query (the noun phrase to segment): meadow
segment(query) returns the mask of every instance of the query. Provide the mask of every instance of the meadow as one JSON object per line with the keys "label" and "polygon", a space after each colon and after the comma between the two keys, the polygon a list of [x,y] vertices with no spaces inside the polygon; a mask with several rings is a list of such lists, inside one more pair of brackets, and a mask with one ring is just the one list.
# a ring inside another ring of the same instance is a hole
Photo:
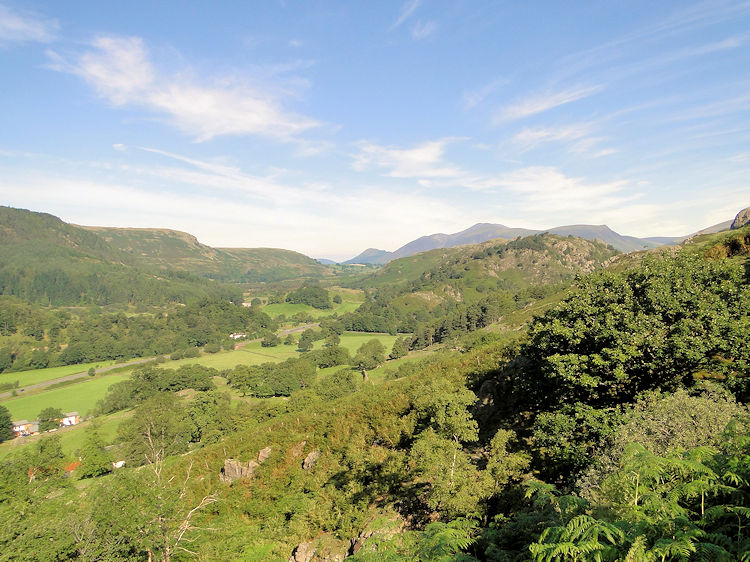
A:
{"label": "meadow", "polygon": [[354,312],[365,300],[364,294],[360,291],[356,290],[339,290],[333,289],[329,291],[332,296],[337,295],[341,297],[342,303],[333,303],[333,307],[329,309],[317,309],[306,304],[282,303],[266,304],[261,310],[273,318],[283,315],[287,318],[290,318],[296,314],[303,313],[315,319],[318,319],[336,314],[340,315],[345,313]]}
{"label": "meadow", "polygon": [[[132,415],[132,409],[104,416],[98,417],[94,420],[85,421],[75,426],[60,429],[53,434],[60,436],[60,443],[64,453],[69,456],[73,456],[82,447],[89,429],[95,422],[98,426],[99,433],[105,443],[111,443],[115,438],[119,426],[122,421]],[[37,442],[44,435],[35,435],[3,442],[0,446],[0,460],[11,454]]]}
{"label": "meadow", "polygon": [[0,403],[10,411],[13,420],[25,419],[30,420],[36,419],[41,410],[47,407],[61,408],[64,412],[77,411],[81,416],[85,416],[94,409],[97,403],[104,395],[109,387],[113,384],[128,378],[129,372],[98,377],[81,382],[50,389],[38,393],[14,397],[4,400]]}
{"label": "meadow", "polygon": [[23,387],[59,378],[73,374],[82,373],[86,373],[91,366],[96,369],[112,365],[116,362],[111,361],[99,361],[90,363],[70,365],[25,371],[3,373],[0,377],[0,383],[19,381],[19,387]]}

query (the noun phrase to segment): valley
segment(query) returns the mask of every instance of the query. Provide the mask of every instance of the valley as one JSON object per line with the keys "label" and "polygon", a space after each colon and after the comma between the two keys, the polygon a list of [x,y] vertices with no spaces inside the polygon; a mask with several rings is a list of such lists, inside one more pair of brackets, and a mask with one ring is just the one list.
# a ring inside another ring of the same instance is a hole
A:
{"label": "valley", "polygon": [[[166,270],[188,288],[184,299],[161,302],[136,295],[104,305],[86,297],[60,305],[38,280],[0,296],[0,356],[2,360],[0,410],[12,422],[77,412],[81,423],[0,442],[5,541],[13,541],[12,558],[87,557],[71,528],[87,525],[86,544],[97,544],[97,557],[126,559],[173,552],[188,516],[192,553],[174,557],[216,560],[285,560],[310,550],[315,561],[346,556],[354,560],[408,559],[427,548],[460,559],[503,560],[530,555],[540,560],[558,546],[631,556],[640,548],[656,552],[674,525],[697,530],[682,540],[696,550],[738,557],[744,543],[720,538],[728,522],[718,511],[738,509],[748,491],[743,481],[720,476],[730,464],[743,475],[747,409],[750,226],[702,234],[679,246],[624,254],[601,241],[548,233],[433,249],[355,273],[310,264],[298,258],[253,274],[255,251],[213,250],[172,231],[115,232],[68,226],[49,217],[5,212],[16,218],[6,224],[3,247],[20,272],[30,246],[52,255],[63,247],[71,276],[89,277],[88,266],[76,269],[76,255],[108,267],[134,268],[128,275],[158,276]],[[580,521],[608,532],[604,539],[562,538]],[[72,500],[83,506],[68,522],[53,522],[50,515]],[[655,442],[648,424],[667,424],[671,436]],[[104,506],[122,504],[135,511],[125,522]],[[704,412],[687,431],[678,412]],[[656,466],[634,490],[631,476]],[[246,476],[230,476],[237,461],[249,467]],[[139,527],[160,536],[158,545],[150,543]],[[37,535],[48,536],[40,550]]]}

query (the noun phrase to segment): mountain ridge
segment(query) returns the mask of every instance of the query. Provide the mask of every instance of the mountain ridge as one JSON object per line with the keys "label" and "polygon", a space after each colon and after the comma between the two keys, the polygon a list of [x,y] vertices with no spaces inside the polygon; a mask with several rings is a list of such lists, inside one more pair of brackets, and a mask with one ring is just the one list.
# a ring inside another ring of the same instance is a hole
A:
{"label": "mountain ridge", "polygon": [[564,236],[570,235],[589,240],[599,240],[622,252],[631,252],[660,246],[680,243],[692,236],[703,233],[716,232],[730,227],[731,220],[708,227],[690,235],[674,237],[653,237],[641,238],[619,234],[606,225],[572,224],[540,230],[513,227],[492,223],[477,223],[464,230],[452,234],[437,233],[420,237],[405,244],[393,252],[371,248],[342,263],[348,264],[355,263],[382,265],[399,258],[411,256],[424,251],[485,242],[494,239],[502,239],[506,240],[540,234],[547,232]]}

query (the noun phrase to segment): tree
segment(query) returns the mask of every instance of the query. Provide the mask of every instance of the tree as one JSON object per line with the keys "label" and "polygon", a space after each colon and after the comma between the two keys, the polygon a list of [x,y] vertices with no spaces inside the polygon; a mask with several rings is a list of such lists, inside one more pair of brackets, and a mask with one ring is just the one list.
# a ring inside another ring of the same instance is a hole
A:
{"label": "tree", "polygon": [[390,359],[397,359],[404,356],[408,353],[408,345],[406,339],[402,337],[400,337],[395,340],[392,349],[389,355]]}
{"label": "tree", "polygon": [[640,392],[656,389],[671,391],[692,384],[695,378],[725,378],[741,392],[749,392],[746,380],[750,370],[746,339],[750,327],[747,312],[750,307],[750,291],[743,264],[729,260],[720,261],[679,255],[673,258],[645,258],[639,268],[621,273],[605,272],[580,279],[576,290],[559,305],[534,320],[529,330],[529,339],[522,349],[524,375],[517,378],[519,396],[523,396],[532,408],[548,409],[557,404],[584,402],[593,406],[611,406],[631,401]]}
{"label": "tree", "polygon": [[379,340],[375,339],[371,339],[359,348],[353,359],[354,363],[361,369],[374,369],[385,361],[385,348]]}
{"label": "tree", "polygon": [[39,424],[39,431],[42,432],[52,429],[58,428],[64,415],[61,409],[52,407],[49,407],[42,410],[38,416]]}
{"label": "tree", "polygon": [[457,389],[443,379],[427,386],[415,402],[414,407],[424,427],[415,441],[410,455],[414,460],[416,470],[423,481],[429,484],[429,492],[425,500],[430,508],[443,512],[449,517],[466,516],[476,517],[481,513],[480,504],[491,495],[492,487],[487,471],[479,471],[463,448],[463,443],[472,443],[478,441],[478,426],[468,409],[476,400],[476,396],[467,389]]}
{"label": "tree", "polygon": [[12,439],[15,435],[13,431],[13,427],[11,415],[8,409],[4,406],[0,404],[0,444],[4,441]]}
{"label": "tree", "polygon": [[10,347],[4,347],[0,349],[0,372],[6,371],[11,367],[13,363],[13,359],[12,352]]}
{"label": "tree", "polygon": [[281,343],[281,339],[276,335],[272,333],[267,333],[264,337],[261,342],[261,347],[273,347],[277,346]]}
{"label": "tree", "polygon": [[105,444],[99,432],[101,427],[96,423],[90,427],[80,453],[81,466],[77,469],[78,476],[82,479],[100,476],[109,473],[112,469],[112,459],[105,449]]}
{"label": "tree", "polygon": [[132,418],[123,421],[118,430],[118,437],[122,444],[122,450],[125,458],[130,464],[138,465],[146,463],[150,466],[158,478],[160,479],[165,456],[184,452],[188,447],[193,431],[192,424],[178,398],[172,393],[158,393],[145,401],[137,407]]}
{"label": "tree", "polygon": [[487,455],[487,464],[486,469],[494,483],[494,489],[496,493],[503,487],[513,480],[519,479],[529,466],[530,462],[530,457],[524,453],[512,453],[508,451],[508,445],[511,441],[516,439],[514,432],[507,430],[499,429],[491,440],[489,449]]}

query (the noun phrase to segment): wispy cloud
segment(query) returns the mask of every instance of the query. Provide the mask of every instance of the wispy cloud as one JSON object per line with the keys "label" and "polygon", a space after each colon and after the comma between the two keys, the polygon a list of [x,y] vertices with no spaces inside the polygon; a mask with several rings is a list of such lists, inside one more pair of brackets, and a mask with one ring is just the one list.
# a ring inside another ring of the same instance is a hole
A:
{"label": "wispy cloud", "polygon": [[613,148],[601,148],[601,144],[605,139],[601,137],[594,136],[592,123],[577,123],[571,125],[559,127],[528,127],[523,129],[512,138],[512,142],[520,147],[522,151],[529,151],[548,143],[560,143],[566,145],[569,152],[595,157],[606,156],[618,151]]}
{"label": "wispy cloud", "polygon": [[397,18],[391,26],[391,30],[395,29],[402,25],[417,9],[421,4],[423,0],[409,0],[402,5]]}
{"label": "wispy cloud", "polygon": [[53,51],[48,52],[52,69],[80,76],[96,90],[97,94],[116,106],[140,106],[158,115],[166,116],[170,124],[199,141],[203,141],[222,135],[256,135],[290,141],[305,131],[320,125],[316,120],[285,110],[277,94],[262,90],[237,78],[219,78],[212,80],[199,80],[191,77],[189,72],[171,75],[162,72],[151,62],[148,49],[141,38],[103,35],[95,38],[86,52],[67,58]]}
{"label": "wispy cloud", "polygon": [[424,39],[432,35],[436,31],[438,26],[436,22],[431,20],[424,22],[419,19],[411,29],[411,35],[413,39],[418,40]]}
{"label": "wispy cloud", "polygon": [[[710,26],[745,14],[750,11],[750,3],[745,1],[727,0],[706,0],[687,6],[682,5],[679,9],[662,19],[592,48],[566,56],[560,62],[561,75],[570,76],[585,72],[595,67],[604,66],[610,67],[616,61],[622,58],[628,52],[631,45],[640,45]],[[689,49],[678,55],[683,58],[707,53],[699,51],[691,53]],[[715,49],[732,48],[731,39],[729,43],[713,45]]]}
{"label": "wispy cloud", "polygon": [[536,114],[570,103],[580,100],[598,93],[605,88],[601,85],[596,85],[592,86],[583,86],[570,88],[559,91],[550,91],[539,94],[535,94],[500,109],[496,114],[494,119],[496,123],[524,118]]}
{"label": "wispy cloud", "polygon": [[482,103],[487,98],[499,90],[500,88],[508,83],[507,78],[498,78],[486,84],[480,88],[475,90],[465,91],[462,97],[462,105],[465,110],[471,109]]}
{"label": "wispy cloud", "polygon": [[59,24],[56,20],[44,18],[32,13],[25,13],[14,11],[7,7],[0,5],[0,46],[6,43],[17,42],[49,42],[53,41],[59,28]]}

